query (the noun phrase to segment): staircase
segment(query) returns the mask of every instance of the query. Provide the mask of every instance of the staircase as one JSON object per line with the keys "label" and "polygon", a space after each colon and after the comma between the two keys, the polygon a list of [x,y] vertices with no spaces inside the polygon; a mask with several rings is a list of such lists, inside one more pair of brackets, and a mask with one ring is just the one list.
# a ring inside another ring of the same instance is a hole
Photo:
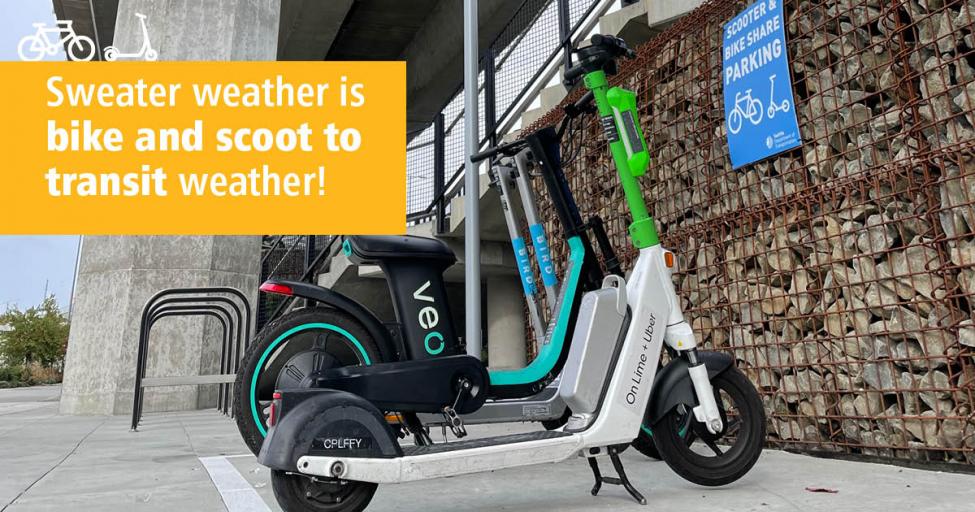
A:
{"label": "staircase", "polygon": [[[488,362],[492,368],[508,368],[524,366],[523,346],[513,351],[512,343],[522,344],[525,332],[520,284],[503,217],[498,193],[488,185],[488,177],[482,174],[479,196],[482,241],[480,262],[487,296],[485,302],[488,308],[486,334],[488,351],[493,355]],[[640,0],[627,6],[605,13],[590,33],[612,34],[623,38],[632,48],[642,44],[703,2],[699,0],[676,2],[660,0]],[[395,317],[382,271],[376,266],[356,266],[336,248],[327,269],[318,276],[319,284],[332,288],[357,300],[376,312],[382,321],[391,322]],[[465,220],[464,209],[464,193],[450,199],[450,217],[444,233],[435,235],[434,222],[423,222],[408,227],[408,234],[439,238],[453,249],[459,262],[446,271],[447,288],[458,332],[463,332],[463,280],[465,256],[463,238]],[[561,73],[555,73],[544,88],[540,89],[503,139],[510,140],[517,137],[521,127],[528,126],[560,103],[568,93],[561,80]]]}

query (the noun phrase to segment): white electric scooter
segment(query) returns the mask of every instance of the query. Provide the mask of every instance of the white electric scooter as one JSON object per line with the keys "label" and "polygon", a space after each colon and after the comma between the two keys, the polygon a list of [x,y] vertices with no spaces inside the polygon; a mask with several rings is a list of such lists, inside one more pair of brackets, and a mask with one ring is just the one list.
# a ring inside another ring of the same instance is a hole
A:
{"label": "white electric scooter", "polygon": [[156,61],[159,56],[158,51],[152,48],[147,27],[146,20],[147,16],[137,12],[135,15],[140,21],[143,37],[143,44],[137,52],[133,53],[122,53],[116,46],[109,46],[104,49],[104,57],[106,61],[111,62],[120,59],[143,59],[147,61]]}
{"label": "white electric scooter", "polygon": [[[650,432],[661,457],[680,475],[702,485],[722,485],[739,479],[756,463],[765,440],[765,415],[757,392],[726,354],[698,351],[693,331],[684,319],[672,282],[675,256],[659,245],[653,219],[649,216],[637,180],[646,170],[650,155],[638,124],[634,92],[608,85],[606,73],[615,73],[615,58],[633,55],[620,39],[594,35],[591,46],[578,50],[579,64],[565,72],[567,81],[584,75],[600,116],[633,220],[628,232],[640,252],[628,281],[619,275],[606,276],[600,288],[568,301],[591,252],[585,236],[568,232],[569,263],[553,326],[544,342],[561,344],[557,352],[541,350],[541,357],[565,358],[558,391],[573,413],[564,429],[437,444],[400,445],[382,411],[440,411],[462,429],[460,416],[482,406],[494,387],[506,385],[503,376],[489,375],[480,360],[466,355],[330,369],[320,375],[306,388],[276,392],[270,410],[271,427],[257,460],[272,469],[272,487],[279,503],[286,512],[336,511],[355,512],[365,509],[379,484],[399,483],[561,461],[577,456],[586,457],[597,481],[591,492],[595,495],[603,483],[622,485],[640,504],[647,502],[626,477],[618,452],[644,432]],[[572,199],[560,167],[556,131],[549,128],[471,158],[477,160],[516,151],[527,145],[544,175],[560,216],[568,213],[566,199]],[[619,477],[602,477],[596,460],[607,454]],[[665,343],[677,354],[658,373],[658,365]],[[711,458],[691,449],[698,439],[713,452]],[[559,332],[573,325],[569,340],[562,344]]]}

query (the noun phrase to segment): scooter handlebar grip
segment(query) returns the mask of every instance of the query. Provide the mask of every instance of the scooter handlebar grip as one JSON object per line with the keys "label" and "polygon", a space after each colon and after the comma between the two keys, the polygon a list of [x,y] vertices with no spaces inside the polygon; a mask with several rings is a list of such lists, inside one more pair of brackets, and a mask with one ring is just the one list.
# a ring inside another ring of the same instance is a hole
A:
{"label": "scooter handlebar grip", "polygon": [[564,83],[570,84],[574,82],[581,76],[586,72],[581,66],[573,66],[566,71],[564,75]]}

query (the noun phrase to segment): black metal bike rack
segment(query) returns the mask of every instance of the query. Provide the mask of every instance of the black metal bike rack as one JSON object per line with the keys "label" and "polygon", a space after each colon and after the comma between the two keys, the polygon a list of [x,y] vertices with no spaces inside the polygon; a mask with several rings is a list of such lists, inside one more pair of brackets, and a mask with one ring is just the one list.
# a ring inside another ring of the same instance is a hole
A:
{"label": "black metal bike rack", "polygon": [[[200,385],[219,384],[217,409],[228,415],[230,411],[230,393],[243,352],[251,338],[252,320],[252,310],[250,302],[241,291],[230,287],[195,287],[191,288],[173,288],[160,291],[148,300],[142,310],[136,365],[131,430],[136,431],[143,415],[144,388],[180,385]],[[210,375],[146,378],[150,332],[159,319],[175,316],[202,316],[216,318],[220,323],[223,330],[223,340],[220,358],[220,374]]]}

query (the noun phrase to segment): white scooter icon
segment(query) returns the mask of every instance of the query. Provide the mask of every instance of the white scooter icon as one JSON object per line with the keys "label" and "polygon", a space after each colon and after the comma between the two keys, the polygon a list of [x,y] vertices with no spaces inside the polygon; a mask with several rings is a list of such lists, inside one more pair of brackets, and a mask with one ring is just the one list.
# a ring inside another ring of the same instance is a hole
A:
{"label": "white scooter icon", "polygon": [[768,118],[772,119],[777,111],[788,112],[791,106],[789,101],[785,99],[781,102],[777,104],[774,99],[774,80],[777,76],[774,74],[769,76],[770,84],[770,96],[769,105],[767,113]]}
{"label": "white scooter icon", "polygon": [[142,58],[147,61],[154,61],[158,59],[158,52],[151,47],[146,21],[147,16],[137,12],[135,15],[140,20],[143,36],[143,43],[138,52],[132,53],[122,53],[117,47],[113,46],[106,47],[104,51],[104,57],[106,61],[115,61],[121,58],[125,58],[138,59]]}

